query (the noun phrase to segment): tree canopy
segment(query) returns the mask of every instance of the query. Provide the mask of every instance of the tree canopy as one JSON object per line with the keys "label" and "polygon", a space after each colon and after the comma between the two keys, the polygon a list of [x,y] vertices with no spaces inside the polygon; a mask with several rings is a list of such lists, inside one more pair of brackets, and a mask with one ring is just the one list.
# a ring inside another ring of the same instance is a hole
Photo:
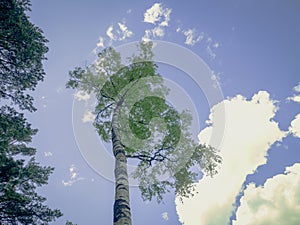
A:
{"label": "tree canopy", "polygon": [[21,108],[31,111],[35,110],[33,103],[33,98],[26,92],[34,90],[39,81],[43,80],[45,74],[43,69],[42,62],[45,58],[45,53],[49,50],[45,44],[47,41],[43,35],[42,30],[30,22],[26,11],[30,10],[30,0],[1,0],[0,3],[0,70],[0,98],[10,100]]}
{"label": "tree canopy", "polygon": [[32,139],[32,135],[36,134],[37,130],[31,128],[31,127],[22,114],[18,113],[13,109],[8,107],[2,107],[0,110],[0,180],[0,218],[1,224],[17,224],[17,222],[24,224],[40,224],[43,222],[49,222],[62,215],[59,210],[52,210],[42,203],[46,202],[46,198],[39,196],[36,192],[36,188],[41,186],[47,183],[49,175],[53,172],[53,168],[40,166],[35,160],[34,156],[36,151],[33,147],[28,146]]}
{"label": "tree canopy", "polygon": [[[188,197],[193,195],[193,184],[198,174],[192,167],[199,166],[201,170],[211,175],[215,175],[217,165],[221,162],[221,158],[217,155],[217,150],[209,146],[200,145],[193,139],[189,129],[192,119],[188,111],[179,112],[171,105],[167,101],[168,88],[164,86],[162,76],[156,72],[158,67],[152,60],[152,42],[138,44],[139,53],[133,56],[128,65],[122,65],[120,55],[114,48],[108,47],[98,54],[98,58],[95,63],[85,68],[76,68],[70,72],[70,79],[66,86],[68,87],[94,94],[97,100],[97,104],[94,111],[95,117],[94,126],[103,140],[112,141],[112,128],[114,121],[114,114],[118,111],[117,125],[121,138],[121,143],[124,148],[126,158],[138,159],[138,167],[133,175],[139,182],[139,186],[144,200],[150,200],[154,197],[161,202],[163,194],[173,189],[179,197]],[[169,174],[168,179],[160,179],[165,174]]]}
{"label": "tree canopy", "polygon": [[1,0],[0,3],[0,224],[44,224],[52,221],[63,215],[58,209],[51,210],[45,203],[46,198],[37,194],[37,187],[47,184],[49,176],[53,171],[53,167],[41,166],[35,159],[36,149],[31,146],[32,137],[37,133],[37,129],[33,129],[24,116],[24,114],[19,112],[11,106],[15,105],[21,110],[27,110],[31,112],[35,110],[33,103],[33,97],[27,94],[35,89],[38,82],[43,80],[44,74],[42,62],[48,49],[45,44],[47,41],[43,35],[41,30],[29,21],[26,11],[30,10],[30,4],[29,0]]}

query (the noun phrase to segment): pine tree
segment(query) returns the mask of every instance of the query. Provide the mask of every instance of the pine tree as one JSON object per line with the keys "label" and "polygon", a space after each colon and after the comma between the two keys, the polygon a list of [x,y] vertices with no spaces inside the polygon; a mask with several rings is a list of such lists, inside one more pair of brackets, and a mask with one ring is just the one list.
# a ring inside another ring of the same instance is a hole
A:
{"label": "pine tree", "polygon": [[42,224],[42,222],[50,222],[63,214],[58,210],[52,210],[42,203],[44,203],[46,199],[36,193],[36,188],[46,184],[49,176],[52,172],[54,168],[40,166],[35,160],[34,156],[36,151],[33,147],[29,146],[33,135],[35,135],[37,131],[36,129],[32,129],[30,124],[26,120],[22,114],[7,106],[3,106],[0,110],[0,195],[0,224],[18,224],[18,222],[22,224]]}
{"label": "pine tree", "polygon": [[46,40],[41,30],[29,21],[29,17],[25,14],[30,8],[30,0],[1,0],[0,3],[0,106],[0,224],[46,224],[63,215],[58,209],[51,210],[45,203],[47,199],[37,194],[36,188],[46,184],[54,168],[42,166],[35,160],[36,149],[30,146],[32,138],[38,131],[32,128],[23,115],[11,106],[15,105],[21,110],[27,110],[31,112],[36,110],[33,104],[33,97],[28,94],[29,91],[35,90],[37,83],[43,80],[45,74],[42,66],[42,62],[48,49],[46,46]]}

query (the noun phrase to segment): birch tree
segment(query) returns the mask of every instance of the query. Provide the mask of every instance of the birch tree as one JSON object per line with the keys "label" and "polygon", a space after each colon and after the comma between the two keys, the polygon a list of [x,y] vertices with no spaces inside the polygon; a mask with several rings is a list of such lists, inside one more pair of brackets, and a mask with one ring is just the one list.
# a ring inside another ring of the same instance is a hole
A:
{"label": "birch tree", "polygon": [[193,139],[189,128],[192,121],[191,116],[188,111],[179,112],[167,101],[168,89],[164,84],[162,76],[157,72],[158,67],[152,60],[153,55],[151,42],[141,42],[138,46],[139,52],[131,57],[127,65],[122,65],[121,55],[114,49],[110,47],[99,53],[96,62],[84,68],[77,67],[69,73],[70,79],[66,86],[80,91],[84,91],[95,96],[97,102],[94,112],[95,116],[94,127],[104,142],[112,142],[112,149],[115,160],[115,195],[113,211],[114,215],[113,221],[114,225],[131,225],[131,215],[127,164],[129,159],[136,160],[137,167],[132,176],[139,181],[139,187],[144,200],[151,200],[155,197],[160,203],[165,193],[174,190],[176,195],[182,198],[192,196],[194,188],[194,182],[199,173],[192,169],[195,165],[212,176],[216,173],[216,167],[221,161],[215,149],[209,146],[200,145]]}

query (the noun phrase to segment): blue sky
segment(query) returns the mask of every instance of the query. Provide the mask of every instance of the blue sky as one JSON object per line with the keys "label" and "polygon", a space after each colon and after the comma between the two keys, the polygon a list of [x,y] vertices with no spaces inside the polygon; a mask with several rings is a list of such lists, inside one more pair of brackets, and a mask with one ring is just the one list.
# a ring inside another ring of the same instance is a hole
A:
{"label": "blue sky", "polygon": [[[72,119],[74,97],[83,104],[88,96],[65,89],[69,70],[92,62],[94,52],[111,45],[116,47],[123,44],[148,38],[152,40],[167,41],[190,50],[204,61],[213,72],[210,78],[221,90],[225,100],[210,106],[205,91],[190,83],[188,75],[180,77],[178,85],[189,94],[196,107],[200,122],[199,138],[201,142],[216,145],[221,151],[223,162],[219,175],[211,180],[206,176],[196,184],[199,194],[192,199],[187,199],[182,206],[172,194],[165,195],[165,204],[143,202],[137,188],[131,187],[131,201],[133,224],[180,224],[184,221],[186,225],[227,224],[233,218],[232,224],[275,224],[275,220],[286,225],[299,224],[300,203],[295,200],[300,197],[300,155],[299,150],[300,138],[300,107],[300,74],[299,70],[300,48],[300,2],[291,0],[285,1],[186,1],[100,1],[92,0],[84,1],[32,0],[31,21],[42,29],[49,41],[48,45],[50,50],[44,63],[47,76],[34,93],[37,112],[28,116],[34,127],[40,129],[33,142],[38,151],[38,159],[42,164],[54,166],[55,170],[49,181],[48,185],[38,190],[47,196],[49,206],[60,208],[64,213],[64,217],[52,224],[61,224],[68,219],[80,225],[99,224],[111,224],[114,184],[106,177],[100,176],[83,157],[74,135]],[[222,143],[211,142],[210,133],[215,129],[223,133]],[[172,74],[180,73],[162,66],[162,70],[167,78],[176,81]],[[220,123],[220,109],[225,106],[225,131]],[[239,208],[235,209],[232,205],[237,200]],[[295,215],[295,223],[289,221]]]}

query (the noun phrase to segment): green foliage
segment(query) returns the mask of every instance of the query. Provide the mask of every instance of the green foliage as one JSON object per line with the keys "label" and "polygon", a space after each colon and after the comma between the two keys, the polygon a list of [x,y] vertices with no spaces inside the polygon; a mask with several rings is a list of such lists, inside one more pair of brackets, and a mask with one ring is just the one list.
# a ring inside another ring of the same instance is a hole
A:
{"label": "green foliage", "polygon": [[37,131],[36,129],[32,129],[30,124],[26,122],[26,120],[22,114],[18,113],[10,107],[5,107],[0,108],[0,119],[1,125],[0,129],[1,139],[1,144],[0,146],[2,154],[6,154],[10,156],[15,156],[13,155],[21,154],[27,156],[31,156],[35,154],[35,149],[30,147],[26,146],[26,144],[31,142],[32,138],[32,135],[36,135]]}
{"label": "green foliage", "polygon": [[11,224],[46,224],[63,215],[58,209],[51,210],[45,203],[46,199],[36,193],[37,187],[47,184],[49,176],[53,171],[53,168],[42,166],[36,162],[34,156],[37,150],[29,145],[32,140],[32,136],[37,133],[37,129],[32,129],[30,124],[26,120],[23,114],[5,104],[16,105],[22,110],[34,111],[33,98],[27,93],[34,90],[39,81],[42,81],[44,77],[44,71],[42,66],[42,62],[48,49],[45,45],[47,41],[44,37],[41,30],[30,22],[28,17],[26,11],[30,10],[30,0],[0,0],[0,98],[1,102],[0,113],[0,224],[6,225]]}
{"label": "green foliage", "polygon": [[[113,48],[107,48],[98,54],[98,59],[96,63],[83,69],[83,68],[78,67],[69,72],[70,80],[67,82],[66,87],[85,91],[88,93],[93,93],[96,97],[97,101],[97,105],[95,108],[96,119],[94,124],[99,134],[103,140],[107,142],[111,140],[111,116],[117,104],[123,102],[125,94],[128,94],[128,91],[133,89],[136,82],[143,78],[151,76],[158,76],[155,72],[157,66],[150,61],[138,61],[137,58],[142,58],[150,55],[142,52],[140,56],[134,57],[135,63],[126,66],[122,65],[119,53]],[[152,48],[150,44],[141,44],[140,47],[146,49]],[[144,92],[147,87],[143,87]],[[135,95],[138,95],[137,89]]]}
{"label": "green foliage", "polygon": [[221,157],[217,155],[217,150],[210,146],[200,145],[192,139],[191,135],[185,127],[188,127],[190,120],[189,115],[184,112],[180,114],[180,115],[178,120],[174,120],[178,127],[181,123],[180,129],[180,133],[176,133],[176,131],[167,129],[163,132],[166,138],[169,135],[174,138],[179,134],[180,138],[179,143],[177,138],[173,139],[164,138],[163,141],[159,140],[162,144],[157,144],[145,151],[136,150],[132,153],[128,155],[128,157],[140,159],[137,170],[133,174],[134,178],[139,179],[139,187],[142,193],[143,199],[151,201],[155,196],[158,202],[162,202],[163,194],[171,190],[175,190],[175,193],[181,201],[185,197],[190,197],[194,195],[194,184],[199,176],[200,171],[211,176],[215,175],[217,172],[217,167],[221,162]]}
{"label": "green foliage", "polygon": [[180,118],[177,112],[171,107],[166,104],[165,99],[158,97],[153,96],[149,96],[135,103],[130,111],[129,118],[129,125],[131,130],[136,137],[140,139],[145,139],[150,138],[151,134],[150,127],[150,123],[153,118],[163,118],[164,122],[167,127],[167,133],[162,144],[165,145],[166,148],[174,146],[178,143],[180,136]]}
{"label": "green foliage", "polygon": [[139,53],[131,57],[129,65],[125,66],[121,64],[121,56],[112,48],[105,49],[98,57],[96,63],[84,69],[78,68],[70,72],[70,80],[67,84],[67,87],[85,91],[96,96],[97,102],[94,112],[96,116],[94,125],[104,141],[111,141],[111,133],[113,120],[117,121],[117,125],[113,130],[117,129],[121,136],[121,141],[127,158],[138,159],[138,166],[133,176],[140,181],[139,186],[144,200],[152,200],[155,196],[159,202],[163,200],[163,194],[173,189],[180,198],[193,196],[193,187],[200,170],[212,175],[216,174],[216,169],[221,160],[215,149],[209,146],[199,145],[193,138],[189,130],[192,118],[188,111],[179,112],[166,101],[169,90],[165,87],[161,76],[157,72],[158,67],[152,60],[153,55],[151,42],[145,43],[141,42],[138,47]]}
{"label": "green foliage", "polygon": [[49,175],[53,172],[53,168],[49,167],[42,167],[35,161],[34,156],[36,150],[28,145],[31,141],[32,137],[37,131],[36,129],[32,129],[30,125],[26,120],[22,114],[18,113],[12,108],[4,106],[0,108],[0,189],[0,224],[17,224],[18,222],[22,224],[42,224],[42,222],[49,222],[62,215],[59,210],[52,210],[42,203],[47,199],[36,194],[36,188],[47,183]]}
{"label": "green foliage", "polygon": [[0,3],[0,97],[3,99],[8,99],[21,108],[32,111],[35,110],[33,103],[33,98],[25,92],[34,90],[38,82],[43,80],[44,72],[42,65],[42,60],[45,59],[45,54],[49,49],[44,45],[47,41],[43,35],[41,30],[30,22],[25,12],[29,10],[30,4],[28,0],[1,0]]}

